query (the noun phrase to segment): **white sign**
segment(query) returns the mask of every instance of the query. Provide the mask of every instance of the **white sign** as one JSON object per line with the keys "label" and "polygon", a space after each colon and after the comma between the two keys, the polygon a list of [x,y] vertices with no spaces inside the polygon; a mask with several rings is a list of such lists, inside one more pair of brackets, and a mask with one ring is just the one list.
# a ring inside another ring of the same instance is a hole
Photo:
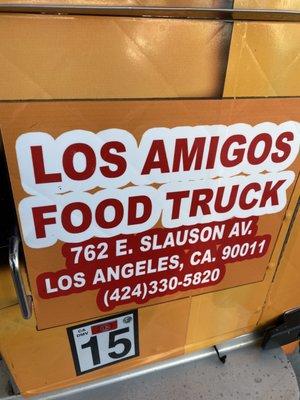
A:
{"label": "white sign", "polygon": [[139,356],[138,333],[138,319],[137,311],[132,311],[127,313],[117,315],[83,324],[67,328],[77,376],[121,361]]}

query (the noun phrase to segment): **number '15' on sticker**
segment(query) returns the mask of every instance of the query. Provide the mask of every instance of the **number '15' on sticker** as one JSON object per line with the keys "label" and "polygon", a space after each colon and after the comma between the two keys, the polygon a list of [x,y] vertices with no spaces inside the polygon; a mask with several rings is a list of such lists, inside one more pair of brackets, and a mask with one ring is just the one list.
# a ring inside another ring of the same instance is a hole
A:
{"label": "number '15' on sticker", "polygon": [[138,314],[136,310],[112,316],[67,328],[68,335],[72,352],[76,373],[79,375],[138,356],[139,355],[138,332]]}

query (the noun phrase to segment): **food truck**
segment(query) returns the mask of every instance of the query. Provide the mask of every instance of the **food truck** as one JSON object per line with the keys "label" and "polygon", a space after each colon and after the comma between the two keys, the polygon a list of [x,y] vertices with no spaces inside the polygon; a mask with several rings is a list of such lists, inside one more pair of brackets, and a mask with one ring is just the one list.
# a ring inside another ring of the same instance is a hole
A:
{"label": "food truck", "polygon": [[0,85],[1,185],[0,345],[1,367],[5,376],[5,397],[72,398],[91,398],[104,385],[111,387],[124,380],[142,376],[147,384],[149,373],[194,360],[214,351],[225,363],[224,348],[230,350],[261,340],[265,349],[298,342],[300,335],[299,213],[300,77],[300,1],[200,0],[187,1],[157,0],[91,0],[50,2],[45,0],[0,1]]}

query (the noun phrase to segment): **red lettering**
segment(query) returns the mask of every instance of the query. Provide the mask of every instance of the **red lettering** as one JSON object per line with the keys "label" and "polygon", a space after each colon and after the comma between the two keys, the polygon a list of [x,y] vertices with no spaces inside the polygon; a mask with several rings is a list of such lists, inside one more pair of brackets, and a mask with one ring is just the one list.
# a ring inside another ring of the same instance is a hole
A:
{"label": "red lettering", "polygon": [[[96,157],[92,148],[88,145],[84,143],[75,143],[67,147],[63,155],[63,159],[62,160],[64,169],[66,174],[70,179],[77,180],[84,180],[88,179],[92,176],[95,171],[96,167]],[[85,157],[85,161],[86,165],[83,171],[77,171],[74,166],[74,157],[76,153],[82,153]]]}
{"label": "red lettering", "polygon": [[216,136],[211,137],[211,138],[207,160],[206,167],[208,169],[213,169],[215,165],[215,163],[217,151],[219,141],[219,137],[217,136]]}
{"label": "red lettering", "polygon": [[260,184],[256,183],[253,183],[249,184],[245,187],[243,189],[240,196],[240,205],[241,209],[246,210],[248,210],[252,208],[257,204],[258,200],[256,199],[255,198],[250,201],[247,202],[247,197],[250,191],[253,190],[256,192],[260,191],[261,187]]}
{"label": "red lettering", "polygon": [[218,187],[217,190],[215,204],[215,211],[218,213],[225,213],[229,211],[233,208],[234,205],[236,200],[239,187],[239,185],[232,185],[230,195],[226,205],[224,206],[223,207],[222,202],[224,197],[225,187]]}
{"label": "red lettering", "polygon": [[[248,162],[252,165],[257,165],[264,162],[270,153],[270,151],[272,147],[272,138],[270,134],[264,133],[257,135],[252,141],[249,146],[248,153]],[[264,147],[262,151],[261,155],[257,156],[255,153],[256,153],[257,146],[262,142]]]}
{"label": "red lettering", "polygon": [[[108,198],[110,199],[106,199],[99,203],[96,209],[96,213],[95,215],[97,224],[101,227],[106,229],[113,228],[120,224],[123,218],[124,214],[124,210],[121,201],[117,200],[118,199]],[[114,216],[112,220],[108,221],[105,216],[105,212],[108,207],[112,207],[114,210]]]}
{"label": "red lettering", "polygon": [[54,205],[50,205],[46,206],[33,207],[32,212],[35,230],[36,238],[44,238],[46,237],[45,226],[49,225],[57,223],[55,217],[44,218],[44,214],[47,213],[52,213],[57,211],[57,207]]}
{"label": "red lettering", "polygon": [[281,155],[280,156],[278,152],[272,154],[271,158],[273,162],[277,163],[284,162],[289,156],[291,152],[291,144],[287,143],[286,142],[295,140],[294,139],[294,134],[291,132],[282,132],[278,137],[275,144],[277,149],[278,150],[282,152],[283,154]]}
{"label": "red lettering", "polygon": [[280,180],[272,187],[273,182],[271,181],[266,182],[265,188],[264,189],[259,207],[264,207],[270,198],[271,201],[272,206],[275,206],[279,204],[278,195],[278,189],[287,181],[285,180]]}
{"label": "red lettering", "polygon": [[[194,190],[192,197],[190,212],[189,217],[193,217],[197,215],[198,210],[199,206],[203,215],[207,215],[211,213],[210,208],[208,203],[212,200],[213,196],[213,190],[211,189],[197,189],[199,190]],[[199,198],[202,197],[201,199]]]}
{"label": "red lettering", "polygon": [[35,183],[39,184],[57,182],[61,182],[62,178],[60,173],[46,173],[45,171],[45,167],[43,154],[43,150],[42,146],[31,146],[31,154],[32,160],[35,179]]}
{"label": "red lettering", "polygon": [[[145,175],[149,174],[152,169],[160,169],[161,173],[166,173],[170,172],[168,164],[167,156],[163,140],[153,140],[144,165],[141,174]],[[155,159],[158,158],[157,160]]]}
{"label": "red lettering", "polygon": [[[76,233],[81,233],[88,229],[92,221],[92,214],[90,209],[88,205],[84,203],[80,202],[75,202],[69,204],[65,206],[62,212],[61,218],[62,224],[64,228],[67,232],[75,234]],[[74,225],[72,219],[72,212],[81,212],[81,223],[77,225]]]}
{"label": "red lettering", "polygon": [[193,170],[197,170],[201,169],[202,162],[205,143],[205,137],[199,137],[194,140],[192,147],[190,151],[188,149],[188,138],[182,138],[176,139],[175,146],[173,163],[173,167],[172,171],[177,173],[180,169],[181,163],[182,161],[182,171],[189,171],[194,161],[194,165]]}
{"label": "red lettering", "polygon": [[171,192],[166,194],[166,199],[169,200],[173,200],[172,215],[171,219],[178,219],[180,214],[180,210],[181,204],[182,199],[185,198],[189,197],[189,191],[180,191],[176,192]]}
{"label": "red lettering", "polygon": [[116,166],[116,169],[112,169],[108,166],[104,166],[100,167],[100,172],[101,170],[102,175],[108,178],[114,178],[122,176],[125,172],[127,167],[127,163],[125,158],[119,155],[112,152],[111,150],[115,150],[115,152],[119,153],[127,151],[123,143],[116,141],[111,141],[103,145],[101,149],[100,154],[103,160],[107,162]]}
{"label": "red lettering", "polygon": [[221,162],[224,167],[232,167],[236,166],[242,162],[244,156],[245,150],[244,148],[235,147],[232,154],[234,158],[233,159],[229,159],[228,155],[230,147],[235,143],[239,144],[237,145],[242,145],[246,143],[246,139],[245,136],[241,135],[232,135],[225,141],[222,147],[220,157]]}
{"label": "red lettering", "polygon": [[[129,198],[128,207],[128,225],[132,225],[141,224],[145,222],[150,218],[152,210],[152,203],[150,198],[146,196],[142,195],[140,196],[136,196]],[[141,215],[137,217],[137,210],[138,204],[141,204],[143,207],[143,211]]]}

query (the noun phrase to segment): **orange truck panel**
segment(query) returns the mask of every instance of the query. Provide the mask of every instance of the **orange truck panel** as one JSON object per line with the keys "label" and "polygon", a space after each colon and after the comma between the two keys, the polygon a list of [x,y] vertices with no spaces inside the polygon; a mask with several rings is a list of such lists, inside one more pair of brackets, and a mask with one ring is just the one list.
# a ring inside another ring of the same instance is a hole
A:
{"label": "orange truck panel", "polygon": [[0,15],[0,27],[2,39],[0,61],[3,71],[0,78],[0,97],[5,100],[36,99],[87,99],[195,97],[211,97],[220,96],[226,64],[213,61],[225,57],[229,42],[230,25],[223,22],[192,21],[164,19],[152,19],[99,17],[22,15]]}
{"label": "orange truck panel", "polygon": [[[230,25],[222,22],[157,19],[54,16],[0,15],[1,51],[0,61],[2,71],[0,79],[1,100],[99,99],[205,97],[221,97],[225,72],[224,98],[300,96],[299,59],[300,23],[234,22],[231,40],[229,44]],[[146,306],[139,308],[139,334],[140,356],[76,377],[66,329],[70,326],[61,318],[61,325],[38,330],[36,315],[26,322],[21,318],[7,268],[0,270],[0,351],[23,395],[32,395],[105,377],[156,361],[179,355],[218,343],[265,325],[287,309],[299,306],[300,275],[295,265],[298,255],[299,216],[293,217],[300,191],[300,182],[296,181],[287,207],[280,216],[280,229],[272,255],[266,260],[264,277],[258,282]],[[255,2],[255,6],[299,8],[299,1]],[[13,125],[25,105],[21,102],[10,117]],[[253,1],[235,0],[235,7],[252,7]],[[226,56],[230,46],[227,70]],[[60,121],[62,132],[64,122],[62,117]],[[288,231],[293,220],[293,228]],[[263,119],[264,109],[260,111]]]}

